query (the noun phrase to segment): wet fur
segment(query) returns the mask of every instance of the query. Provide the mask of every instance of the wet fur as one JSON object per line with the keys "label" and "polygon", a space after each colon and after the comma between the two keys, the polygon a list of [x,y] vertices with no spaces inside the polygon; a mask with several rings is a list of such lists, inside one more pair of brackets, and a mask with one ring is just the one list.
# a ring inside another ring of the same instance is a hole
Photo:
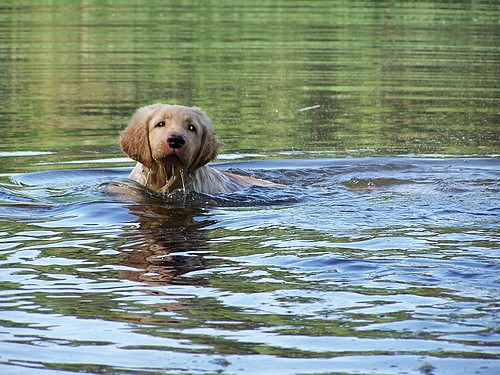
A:
{"label": "wet fur", "polygon": [[[206,164],[216,158],[221,145],[212,128],[210,120],[204,111],[197,107],[188,107],[158,103],[138,109],[127,128],[122,132],[120,139],[120,144],[123,151],[137,162],[129,177],[133,180],[156,192],[166,192],[177,189],[185,189],[203,193],[212,194],[232,192],[244,189],[252,185],[272,185],[271,182],[221,171],[210,167]],[[182,136],[187,142],[181,147],[177,148],[170,147],[167,138],[172,135]]]}

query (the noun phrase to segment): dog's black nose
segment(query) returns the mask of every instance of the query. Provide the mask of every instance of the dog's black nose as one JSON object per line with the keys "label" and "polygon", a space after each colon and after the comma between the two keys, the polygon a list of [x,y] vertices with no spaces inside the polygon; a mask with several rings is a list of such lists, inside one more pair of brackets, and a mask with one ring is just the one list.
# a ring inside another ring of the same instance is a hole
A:
{"label": "dog's black nose", "polygon": [[169,147],[173,148],[174,149],[178,149],[182,147],[185,143],[186,141],[184,137],[185,136],[174,134],[169,136],[168,136],[167,140]]}

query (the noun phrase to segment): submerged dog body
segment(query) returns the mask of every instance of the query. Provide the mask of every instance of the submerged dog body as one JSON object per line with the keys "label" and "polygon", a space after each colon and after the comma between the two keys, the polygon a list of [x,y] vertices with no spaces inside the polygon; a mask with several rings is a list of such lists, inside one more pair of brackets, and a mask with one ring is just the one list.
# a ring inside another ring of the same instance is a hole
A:
{"label": "submerged dog body", "polygon": [[197,107],[188,107],[158,103],[138,109],[127,128],[121,133],[120,142],[122,150],[138,163],[132,171],[129,178],[156,192],[168,192],[177,189],[184,189],[202,193],[212,194],[234,192],[248,187],[252,185],[274,185],[270,182],[250,177],[242,176],[211,168],[206,164],[216,158],[220,144],[211,126],[211,122],[203,110]]}

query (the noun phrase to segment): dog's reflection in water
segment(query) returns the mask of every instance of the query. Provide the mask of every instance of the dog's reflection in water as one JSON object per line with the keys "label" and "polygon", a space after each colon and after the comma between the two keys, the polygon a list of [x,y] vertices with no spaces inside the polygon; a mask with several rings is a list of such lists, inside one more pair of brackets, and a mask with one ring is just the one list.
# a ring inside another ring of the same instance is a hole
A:
{"label": "dog's reflection in water", "polygon": [[195,284],[204,283],[201,278],[183,278],[182,276],[196,270],[206,269],[208,265],[204,255],[208,250],[206,226],[213,225],[213,221],[203,219],[205,210],[196,202],[185,203],[189,197],[167,199],[163,196],[149,192],[143,188],[127,184],[118,184],[112,189],[119,190],[130,203],[129,208],[131,213],[137,217],[136,228],[130,229],[123,237],[118,250],[126,256],[125,264],[129,270],[122,271],[122,276],[126,279],[160,285],[186,283]]}
{"label": "dog's reflection in water", "polygon": [[[194,271],[207,269],[214,266],[215,260],[208,260],[204,257],[209,251],[207,240],[209,231],[204,229],[215,222],[203,218],[205,210],[195,203],[190,204],[180,203],[178,199],[167,200],[163,197],[158,197],[142,188],[137,189],[133,186],[127,186],[125,197],[130,203],[129,208],[131,213],[137,217],[136,224],[123,234],[117,247],[124,257],[122,265],[126,266],[120,275],[125,279],[145,284],[154,288],[143,288],[141,293],[155,295],[155,300],[160,296],[160,303],[148,306],[157,312],[175,312],[180,313],[197,308],[202,301],[190,295],[179,295],[179,290],[169,293],[169,288],[155,288],[155,286],[184,285],[203,285],[208,283],[205,276],[186,276]],[[168,314],[166,316],[141,312],[134,313],[128,307],[125,311],[114,316],[117,320],[155,324],[181,324],[184,320],[178,320]],[[123,190],[125,185],[121,185],[119,190]],[[113,189],[116,194],[116,185]]]}

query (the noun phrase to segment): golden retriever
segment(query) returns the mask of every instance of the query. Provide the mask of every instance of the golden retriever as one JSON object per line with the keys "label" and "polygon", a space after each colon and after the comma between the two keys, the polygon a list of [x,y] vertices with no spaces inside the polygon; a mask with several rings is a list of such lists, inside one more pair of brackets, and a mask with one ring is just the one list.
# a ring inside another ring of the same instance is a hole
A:
{"label": "golden retriever", "polygon": [[215,159],[221,144],[213,131],[210,120],[202,109],[195,107],[189,107],[157,103],[138,109],[127,128],[121,134],[120,141],[121,149],[134,160],[138,162],[132,171],[129,178],[156,192],[170,192],[176,189],[182,189],[209,194],[226,193],[241,190],[253,185],[275,185],[268,181],[217,170],[206,165]]}

